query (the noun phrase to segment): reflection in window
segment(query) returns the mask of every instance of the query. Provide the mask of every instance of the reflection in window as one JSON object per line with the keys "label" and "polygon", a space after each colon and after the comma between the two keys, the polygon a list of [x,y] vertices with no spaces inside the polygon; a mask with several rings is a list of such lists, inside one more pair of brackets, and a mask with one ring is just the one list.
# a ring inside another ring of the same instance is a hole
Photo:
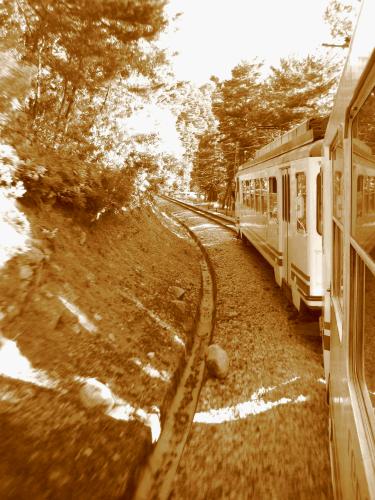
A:
{"label": "reflection in window", "polygon": [[352,183],[353,187],[352,194],[352,235],[369,255],[375,258],[375,89],[373,89],[361,106],[352,124]]}
{"label": "reflection in window", "polygon": [[297,227],[297,231],[304,233],[306,232],[306,177],[304,173],[296,173],[296,188],[297,192],[296,201],[296,209]]}
{"label": "reflection in window", "polygon": [[269,216],[271,220],[276,221],[277,221],[278,214],[277,207],[277,181],[276,177],[270,177],[269,180]]}
{"label": "reflection in window", "polygon": [[366,267],[365,274],[364,315],[364,341],[363,345],[364,361],[364,372],[366,384],[369,392],[373,407],[375,407],[375,278]]}
{"label": "reflection in window", "polygon": [[332,163],[333,171],[333,213],[338,221],[342,222],[343,200],[343,150],[342,141],[340,137],[336,143],[334,147],[331,152]]}

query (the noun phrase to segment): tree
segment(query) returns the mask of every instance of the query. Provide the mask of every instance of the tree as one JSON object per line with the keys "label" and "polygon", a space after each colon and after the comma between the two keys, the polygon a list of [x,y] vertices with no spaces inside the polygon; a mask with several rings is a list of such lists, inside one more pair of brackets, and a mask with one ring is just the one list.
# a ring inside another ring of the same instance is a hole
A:
{"label": "tree", "polygon": [[252,156],[254,152],[272,137],[273,131],[268,128],[269,123],[265,124],[269,111],[266,104],[265,88],[260,75],[261,64],[254,62],[243,62],[232,69],[232,78],[221,82],[217,78],[213,78],[216,88],[213,94],[213,112],[218,121],[218,128],[220,135],[220,142],[224,157],[226,170],[226,187],[222,202],[228,206],[233,202],[234,182],[234,176],[237,168],[245,159]]}
{"label": "tree", "polygon": [[271,67],[271,74],[267,82],[268,106],[269,110],[267,120],[277,126],[282,130],[287,130],[307,118],[327,115],[331,109],[333,96],[337,80],[337,68],[335,64],[329,63],[326,58],[322,59],[314,56],[309,56],[300,60],[295,58],[281,59],[279,68]]}
{"label": "tree", "polygon": [[211,128],[200,136],[198,147],[194,160],[191,180],[193,189],[203,193],[208,201],[216,201],[220,192],[224,191],[226,183],[226,167],[225,160],[220,141],[221,137],[217,128]]}
{"label": "tree", "polygon": [[324,14],[324,20],[329,24],[331,36],[336,43],[333,44],[329,43],[323,44],[326,46],[340,47],[345,48],[349,47],[354,27],[354,22],[356,18],[361,0],[357,0],[353,5],[353,1],[345,0],[331,0]]}
{"label": "tree", "polygon": [[163,53],[147,45],[166,24],[163,14],[164,0],[151,0],[140,2],[133,0],[126,2],[119,0],[75,0],[56,2],[52,0],[4,0],[3,12],[6,8],[9,17],[8,30],[3,29],[3,36],[7,36],[10,28],[18,24],[18,32],[24,47],[22,56],[24,61],[31,63],[37,68],[33,95],[29,101],[28,110],[35,133],[43,142],[55,147],[69,143],[68,128],[78,128],[82,123],[83,128],[80,139],[85,138],[90,120],[83,120],[86,114],[95,115],[95,109],[92,105],[95,95],[102,92],[103,86],[107,89],[110,81],[119,74],[125,79],[134,73],[141,74],[151,78],[155,76],[155,66],[163,60]]}
{"label": "tree", "polygon": [[183,182],[185,191],[190,188],[191,174],[195,155],[198,148],[199,138],[208,128],[213,126],[215,119],[212,112],[211,105],[211,100],[212,86],[208,84],[198,87],[189,82],[185,82],[174,89],[175,98],[172,108],[177,115],[176,128],[179,134],[182,144],[185,149],[182,162],[183,164]]}
{"label": "tree", "polygon": [[[3,0],[0,4],[0,42],[12,48],[19,68],[33,67],[31,91],[22,103],[23,114],[18,114],[17,120],[8,121],[2,132],[16,148],[24,165],[17,175],[25,184],[29,193],[37,193],[39,201],[54,199],[93,211],[118,207],[132,199],[132,188],[137,185],[143,171],[152,175],[157,168],[154,156],[142,150],[148,143],[155,141],[155,137],[129,137],[118,123],[147,98],[150,88],[158,84],[159,69],[165,62],[164,52],[158,49],[153,41],[166,24],[163,11],[166,0],[62,0],[58,2],[51,0]],[[147,91],[141,96],[137,95],[142,78]],[[39,176],[35,169],[39,164],[43,167]],[[31,140],[20,140],[20,134]],[[117,155],[115,159],[109,153],[114,151]]]}

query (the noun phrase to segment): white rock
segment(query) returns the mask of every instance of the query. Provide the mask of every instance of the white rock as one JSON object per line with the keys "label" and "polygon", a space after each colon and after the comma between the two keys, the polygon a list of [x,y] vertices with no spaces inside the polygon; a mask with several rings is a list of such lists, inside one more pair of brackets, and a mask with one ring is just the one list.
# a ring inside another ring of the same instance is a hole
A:
{"label": "white rock", "polygon": [[216,344],[211,344],[206,350],[206,364],[209,374],[212,376],[223,379],[227,376],[229,369],[229,359],[226,351]]}
{"label": "white rock", "polygon": [[84,406],[88,408],[98,407],[102,407],[107,410],[111,409],[114,405],[114,399],[112,394],[110,390],[107,386],[93,378],[88,378],[80,389],[80,398]]}
{"label": "white rock", "polygon": [[102,316],[98,313],[95,313],[94,315],[94,319],[97,321],[101,321],[102,320]]}
{"label": "white rock", "polygon": [[147,355],[148,358],[151,359],[155,358],[155,352],[148,352]]}

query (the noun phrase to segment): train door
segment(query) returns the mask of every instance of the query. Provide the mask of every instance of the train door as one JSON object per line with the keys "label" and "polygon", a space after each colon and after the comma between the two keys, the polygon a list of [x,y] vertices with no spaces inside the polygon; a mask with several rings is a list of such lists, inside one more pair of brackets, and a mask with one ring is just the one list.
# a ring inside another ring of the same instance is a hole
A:
{"label": "train door", "polygon": [[282,221],[281,234],[282,242],[283,264],[283,279],[287,284],[289,281],[289,243],[290,221],[290,181],[289,168],[282,168]]}

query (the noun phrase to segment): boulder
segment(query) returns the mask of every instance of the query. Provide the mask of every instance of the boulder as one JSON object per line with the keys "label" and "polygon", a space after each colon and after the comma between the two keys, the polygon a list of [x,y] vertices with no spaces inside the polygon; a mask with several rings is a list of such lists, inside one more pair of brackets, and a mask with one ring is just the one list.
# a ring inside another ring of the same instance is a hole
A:
{"label": "boulder", "polygon": [[206,366],[208,371],[211,376],[216,377],[222,379],[226,377],[228,373],[229,369],[229,359],[226,351],[216,344],[211,344],[206,350]]}
{"label": "boulder", "polygon": [[105,410],[110,410],[114,405],[114,399],[112,394],[110,390],[107,386],[93,378],[88,378],[82,386],[80,390],[80,397],[81,401],[86,408],[93,408],[95,407],[102,408]]}

